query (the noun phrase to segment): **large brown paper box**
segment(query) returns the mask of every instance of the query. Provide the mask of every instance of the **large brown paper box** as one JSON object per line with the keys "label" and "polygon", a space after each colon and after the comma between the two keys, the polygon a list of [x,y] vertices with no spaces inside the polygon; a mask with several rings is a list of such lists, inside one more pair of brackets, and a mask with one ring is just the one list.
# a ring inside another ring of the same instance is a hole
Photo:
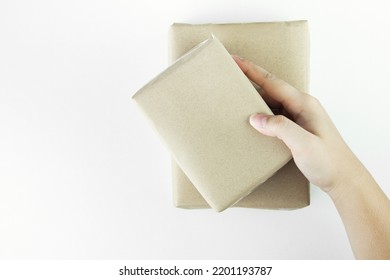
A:
{"label": "large brown paper box", "polygon": [[179,165],[210,206],[217,211],[221,211],[231,206],[246,196],[275,173],[291,159],[291,153],[284,143],[279,139],[262,135],[250,126],[248,119],[250,115],[256,112],[272,114],[270,109],[218,39],[213,36],[194,48],[136,93],[133,97]]}
{"label": "large brown paper box", "polygon": [[[211,33],[216,35],[231,54],[236,54],[253,61],[290,83],[300,90],[307,93],[309,80],[309,44],[308,25],[306,21],[295,21],[291,22],[252,23],[240,24],[203,24],[199,25],[181,24],[173,24],[170,31],[170,61],[175,60],[196,45],[209,37]],[[247,196],[233,206],[270,209],[295,209],[304,207],[310,204],[309,183],[296,166],[292,160],[273,176]],[[183,208],[209,208],[208,204],[173,159],[172,165],[173,175],[173,194],[175,206]]]}

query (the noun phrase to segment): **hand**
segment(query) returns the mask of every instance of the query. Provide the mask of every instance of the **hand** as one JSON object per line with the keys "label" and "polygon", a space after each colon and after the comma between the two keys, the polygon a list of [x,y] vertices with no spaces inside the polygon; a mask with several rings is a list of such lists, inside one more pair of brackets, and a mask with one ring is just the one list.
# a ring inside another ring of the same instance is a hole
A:
{"label": "hand", "polygon": [[339,185],[345,185],[343,181],[360,175],[360,171],[364,168],[345,143],[324,109],[316,98],[300,91],[262,68],[249,61],[233,55],[234,60],[250,80],[257,84],[262,89],[260,94],[273,111],[280,110],[284,115],[271,115],[255,114],[250,117],[250,122],[252,126],[264,135],[275,136],[282,140],[291,150],[294,160],[298,167],[310,182],[318,186],[327,192],[333,192]]}
{"label": "hand", "polygon": [[284,81],[277,78],[262,68],[249,61],[233,56],[238,65],[250,80],[257,84],[261,89],[261,95],[272,109],[281,111],[284,115],[273,115],[255,114],[250,117],[250,124],[261,133],[265,135],[277,137],[283,141],[291,150],[294,160],[298,167],[310,182],[320,187],[330,195],[344,223],[353,250],[356,258],[369,259],[390,259],[390,201],[369,173],[351,151],[343,140],[327,114],[317,99],[296,89]]}

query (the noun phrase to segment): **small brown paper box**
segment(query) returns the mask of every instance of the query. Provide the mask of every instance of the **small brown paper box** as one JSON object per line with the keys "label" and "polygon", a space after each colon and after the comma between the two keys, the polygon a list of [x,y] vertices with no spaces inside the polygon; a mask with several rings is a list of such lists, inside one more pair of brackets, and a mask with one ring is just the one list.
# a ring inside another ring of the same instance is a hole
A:
{"label": "small brown paper box", "polygon": [[133,98],[147,117],[171,153],[173,157],[183,171],[210,206],[217,211],[221,211],[234,204],[250,193],[258,186],[265,181],[283,166],[291,159],[291,153],[284,143],[277,138],[264,136],[251,127],[248,120],[250,115],[257,112],[272,114],[272,112],[217,38],[211,37],[187,53],[135,94]]}
{"label": "small brown paper box", "polygon": [[[212,32],[217,36],[231,54],[236,54],[248,59],[260,65],[304,92],[308,91],[309,75],[309,42],[308,25],[306,21],[295,21],[291,22],[252,23],[238,24],[202,24],[198,25],[182,24],[172,24],[170,31],[170,61],[175,60],[196,45],[209,37]],[[310,204],[309,183],[292,160],[264,183],[250,194],[238,202],[233,206],[272,209],[293,209],[305,207]],[[208,204],[173,159],[172,165],[173,177],[173,196],[175,206],[183,208],[209,208]]]}

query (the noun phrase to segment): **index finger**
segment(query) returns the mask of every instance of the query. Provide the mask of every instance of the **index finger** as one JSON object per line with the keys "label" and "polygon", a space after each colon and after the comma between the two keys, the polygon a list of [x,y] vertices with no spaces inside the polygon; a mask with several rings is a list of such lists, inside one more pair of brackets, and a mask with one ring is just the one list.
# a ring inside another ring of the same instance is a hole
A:
{"label": "index finger", "polygon": [[244,73],[248,78],[261,87],[266,95],[271,98],[280,103],[290,114],[294,115],[298,114],[302,111],[302,107],[304,99],[304,94],[299,91],[295,88],[286,82],[278,78],[263,68],[245,59],[243,59],[233,54],[233,58]]}

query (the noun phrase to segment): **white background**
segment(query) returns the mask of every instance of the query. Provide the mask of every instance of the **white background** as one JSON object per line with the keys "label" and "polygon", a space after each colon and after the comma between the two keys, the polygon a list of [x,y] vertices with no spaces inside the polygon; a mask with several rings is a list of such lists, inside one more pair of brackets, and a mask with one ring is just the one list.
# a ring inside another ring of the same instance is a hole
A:
{"label": "white background", "polygon": [[127,1],[121,0],[13,1],[1,0],[0,5],[0,258],[133,259],[171,258],[210,259],[349,259],[353,257],[342,223],[329,197],[313,186],[311,206],[298,211],[271,211],[251,209],[230,209],[220,214],[209,210],[183,210],[173,208],[171,196],[170,156],[130,99],[133,93],[167,66],[167,31],[172,22],[207,23],[265,21],[309,19],[311,35],[311,94],[320,99],[349,145],[371,172],[389,196],[390,192],[389,109],[390,81],[390,21],[386,1],[202,1]]}

